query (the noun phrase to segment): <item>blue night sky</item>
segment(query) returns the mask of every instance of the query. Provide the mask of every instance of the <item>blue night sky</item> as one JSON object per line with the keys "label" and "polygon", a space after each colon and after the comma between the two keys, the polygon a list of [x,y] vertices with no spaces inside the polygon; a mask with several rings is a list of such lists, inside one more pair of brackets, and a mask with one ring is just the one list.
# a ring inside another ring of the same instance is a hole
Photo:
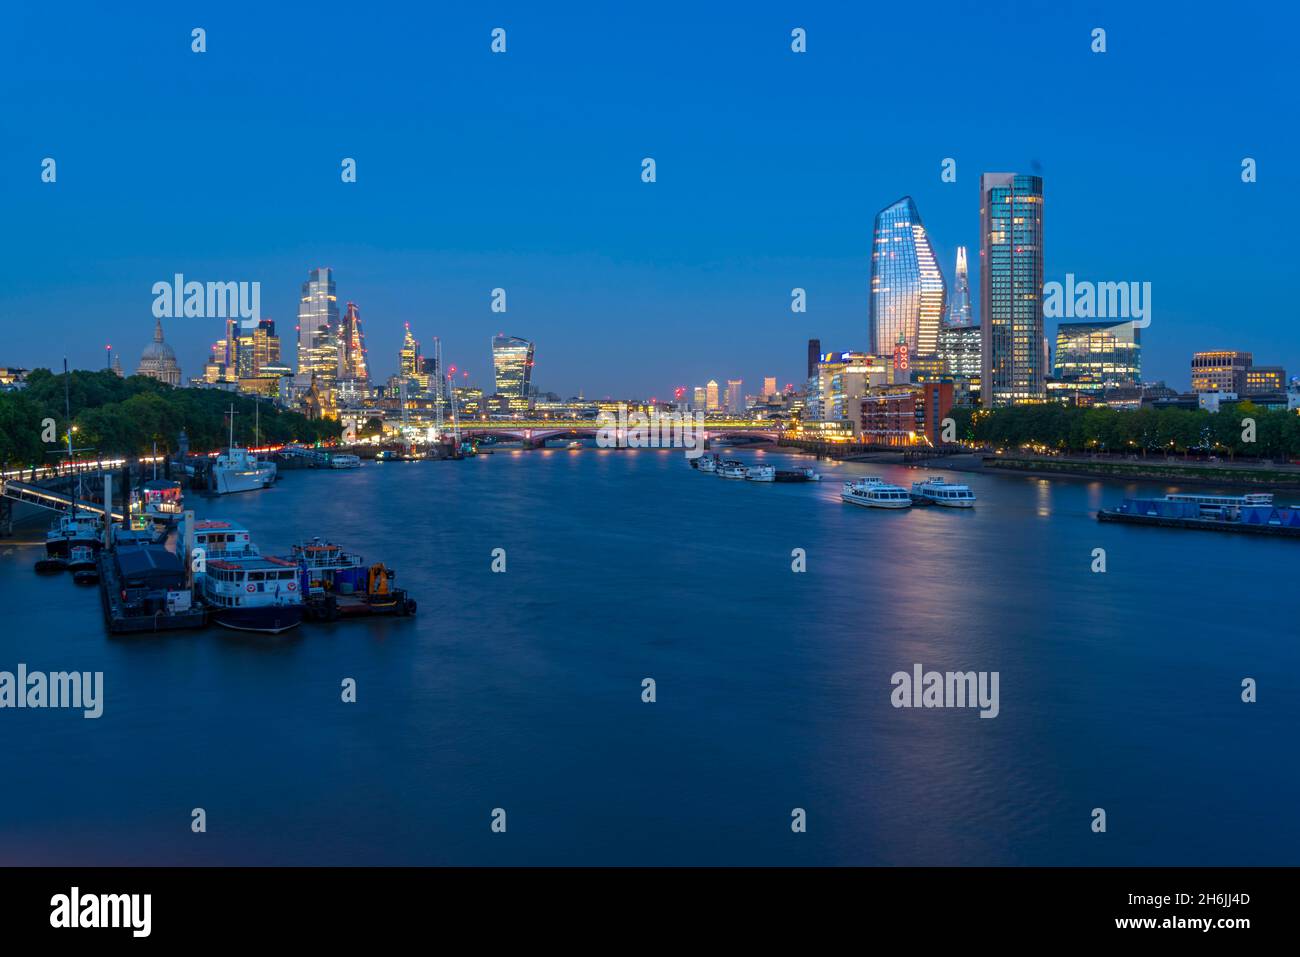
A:
{"label": "blue night sky", "polygon": [[[1153,323],[1144,333],[1144,376],[1187,389],[1189,353],[1198,348],[1235,347],[1299,374],[1293,234],[1297,218],[1294,13],[1282,6],[1007,3],[464,4],[223,4],[12,4],[0,16],[0,308],[5,326],[0,365],[98,366],[110,341],[130,373],[153,330],[151,285],[181,271],[188,279],[261,281],[263,313],[277,321],[290,359],[298,293],[309,266],[334,266],[340,300],[359,303],[375,377],[393,373],[404,321],[427,347],[440,334],[447,359],[490,387],[489,337],[500,330],[537,341],[536,384],[561,393],[667,395],[672,387],[740,377],[756,393],[765,374],[800,383],[808,337],[831,349],[866,349],[872,216],[905,193],[914,196],[951,282],[956,246],[971,246],[972,294],[978,310],[978,177],[981,171],[1039,172],[1045,179],[1047,277],[1153,283]],[[198,374],[221,321],[174,318],[165,327],[187,377]],[[1239,169],[1243,156],[1257,159],[1259,183],[1243,185]],[[808,289],[808,313],[789,312],[793,286]],[[489,312],[490,289],[507,288],[506,315]],[[790,29],[807,29],[809,53],[790,52]],[[207,28],[208,53],[190,53],[192,27]],[[1107,29],[1108,53],[1090,53],[1090,29]],[[508,30],[508,53],[491,55],[489,32]],[[657,159],[658,183],[639,181],[643,156]],[[340,182],[341,158],[357,159],[358,183]],[[57,184],[39,181],[44,156],[58,161]],[[957,159],[957,183],[940,182],[942,158]]]}

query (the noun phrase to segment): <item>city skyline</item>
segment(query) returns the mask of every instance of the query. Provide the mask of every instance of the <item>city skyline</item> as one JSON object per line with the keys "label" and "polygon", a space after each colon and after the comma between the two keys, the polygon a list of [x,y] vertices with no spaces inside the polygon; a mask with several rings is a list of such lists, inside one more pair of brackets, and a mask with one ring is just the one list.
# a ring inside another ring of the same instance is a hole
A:
{"label": "city skyline", "polygon": [[[1043,175],[1053,204],[1044,277],[1151,281],[1157,310],[1144,340],[1144,377],[1182,386],[1189,354],[1205,348],[1240,349],[1300,368],[1279,304],[1288,301],[1286,225],[1296,220],[1295,176],[1280,163],[1297,136],[1286,124],[1266,123],[1248,90],[1269,80],[1269,38],[1251,37],[1249,57],[1233,42],[1246,28],[1230,23],[1221,37],[1225,66],[1217,78],[1182,67],[1186,48],[1203,42],[1194,24],[1116,5],[1099,12],[1112,40],[1104,56],[1089,52],[1088,23],[1064,11],[1016,11],[989,18],[942,4],[940,17],[891,9],[861,15],[773,12],[739,25],[709,13],[683,38],[667,19],[647,25],[615,12],[600,18],[517,10],[506,16],[516,41],[502,58],[456,42],[437,63],[384,55],[395,33],[479,31],[473,15],[412,13],[413,24],[380,12],[345,31],[322,31],[312,50],[357,64],[349,86],[330,103],[322,133],[292,91],[305,65],[288,12],[267,11],[258,32],[239,31],[219,12],[209,19],[210,51],[195,57],[167,17],[128,31],[105,12],[91,10],[68,30],[92,38],[76,58],[45,76],[42,50],[14,49],[12,65],[32,96],[17,95],[3,187],[15,232],[7,245],[0,306],[15,317],[3,362],[30,367],[53,363],[52,330],[77,367],[98,368],[106,342],[133,368],[151,333],[149,286],[180,271],[201,280],[261,281],[264,317],[276,321],[288,346],[304,268],[331,264],[342,296],[362,308],[375,381],[392,371],[405,322],[442,339],[445,354],[486,385],[491,373],[483,339],[502,329],[542,345],[539,386],[561,393],[662,395],[713,377],[801,381],[799,355],[808,337],[840,350],[864,349],[872,216],[897,195],[914,197],[943,270],[951,270],[958,245],[978,250],[978,175],[992,169]],[[872,98],[872,122],[842,123],[858,106],[862,46],[882,30],[904,33],[924,22],[931,48],[953,71],[977,71],[980,52],[1010,24],[1024,21],[1054,37],[1051,46],[1022,54],[1037,82],[1021,94],[1014,125],[997,122],[991,110],[956,110],[938,131],[913,112],[914,103],[947,98],[950,76],[921,73],[907,95]],[[232,165],[220,150],[175,150],[158,162],[149,143],[188,142],[188,116],[225,113],[237,102],[258,159]],[[686,76],[658,78],[630,110],[610,111],[623,80],[635,85],[667,41],[680,44]],[[217,331],[206,320],[170,319],[166,333],[185,370],[200,368]],[[163,51],[177,82],[160,87],[130,60],[137,45]],[[1192,159],[1165,154],[1159,142],[1183,140],[1193,103],[1199,138],[1213,140]],[[1235,223],[1228,247],[1186,241],[1202,233],[1205,208]],[[465,87],[454,101],[415,111],[411,90],[455,82]],[[1143,229],[1120,229],[1135,201],[1111,183],[1128,183],[1141,170]],[[809,31],[809,53],[791,54],[787,40],[794,19]],[[573,80],[595,70],[612,81],[574,93]],[[508,289],[509,313],[491,313],[490,293]],[[790,289],[807,290],[808,312],[790,312]],[[1258,183],[1241,182],[1242,158],[1258,160]],[[57,183],[41,183],[40,161],[58,160]],[[640,160],[657,159],[657,182],[640,182]],[[357,159],[357,182],[340,182],[342,158]],[[616,361],[590,362],[591,344],[599,340]],[[941,179],[944,159],[955,160],[955,183]],[[1081,116],[1094,117],[1086,137],[1076,136]],[[981,294],[972,262],[971,301]],[[462,130],[448,149],[442,130]]]}

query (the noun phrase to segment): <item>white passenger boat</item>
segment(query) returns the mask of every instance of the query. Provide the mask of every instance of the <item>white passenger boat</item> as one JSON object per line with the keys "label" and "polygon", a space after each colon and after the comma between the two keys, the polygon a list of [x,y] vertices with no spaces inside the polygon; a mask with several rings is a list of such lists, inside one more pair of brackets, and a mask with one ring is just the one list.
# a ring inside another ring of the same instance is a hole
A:
{"label": "white passenger boat", "polygon": [[711,474],[716,471],[718,464],[717,456],[712,455],[705,455],[696,460],[694,464],[698,471]]}
{"label": "white passenger boat", "polygon": [[353,454],[340,453],[330,454],[329,462],[331,469],[347,469],[358,468],[362,465],[359,457]]}
{"label": "white passenger boat", "polygon": [[969,487],[963,484],[953,484],[940,477],[933,477],[924,481],[912,483],[912,495],[914,499],[945,507],[962,508],[972,508],[977,498]]}
{"label": "white passenger boat", "polygon": [[299,583],[299,569],[296,563],[280,558],[257,556],[208,560],[205,574],[200,581],[199,588],[204,601],[210,607],[210,618],[218,624],[231,629],[276,634],[298,625],[303,618],[303,601]]}
{"label": "white passenger boat", "polygon": [[746,480],[758,482],[775,482],[776,470],[774,466],[766,465],[762,466],[752,466],[746,469],[745,476]]}
{"label": "white passenger boat", "polygon": [[887,483],[878,477],[871,476],[852,482],[847,482],[843,485],[841,497],[844,502],[870,507],[892,509],[909,508],[912,504],[912,499],[907,490],[899,486]]}
{"label": "white passenger boat", "polygon": [[741,462],[732,460],[722,461],[718,468],[717,474],[724,479],[738,479],[743,480],[746,476],[746,466]]}

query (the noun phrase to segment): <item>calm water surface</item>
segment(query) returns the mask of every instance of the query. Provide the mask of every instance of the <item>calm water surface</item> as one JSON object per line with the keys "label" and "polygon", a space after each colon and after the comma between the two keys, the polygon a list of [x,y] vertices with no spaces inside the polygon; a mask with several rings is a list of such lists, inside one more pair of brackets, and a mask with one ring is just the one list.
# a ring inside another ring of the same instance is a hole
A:
{"label": "calm water surface", "polygon": [[[967,475],[980,500],[975,510],[915,509],[893,514],[841,504],[839,481],[873,473],[906,485],[928,473],[896,467],[824,464],[822,485],[761,485],[696,474],[678,452],[581,450],[497,454],[459,463],[380,463],[350,472],[288,472],[274,490],[218,499],[190,496],[199,516],[245,523],[267,553],[319,533],[392,566],[421,604],[417,619],[302,626],[291,638],[247,637],[218,629],[156,638],[107,639],[95,590],[31,572],[39,549],[0,542],[0,669],[104,671],[104,716],[86,721],[78,711],[0,711],[0,864],[341,863],[1210,864],[1300,864],[1300,772],[1296,759],[1300,682],[1293,585],[1300,542],[1097,524],[1092,512],[1126,493],[1122,484]],[[982,721],[974,710],[894,710],[889,676],[918,662],[930,669],[1000,671],[1000,716]],[[1258,704],[1239,701],[1245,676],[1259,681]],[[793,807],[807,809],[808,833],[790,832]],[[1089,830],[1093,807],[1107,809],[1108,833]],[[358,703],[340,702],[341,680],[357,680]],[[658,702],[641,703],[642,678],[657,680]],[[490,813],[505,808],[508,833],[491,834]],[[207,834],[189,830],[194,807],[207,810]],[[807,573],[791,573],[791,549],[806,549]],[[738,457],[788,464],[787,454],[743,452]],[[507,573],[491,573],[492,549],[506,549]],[[1107,573],[1089,571],[1096,547],[1107,549]]]}

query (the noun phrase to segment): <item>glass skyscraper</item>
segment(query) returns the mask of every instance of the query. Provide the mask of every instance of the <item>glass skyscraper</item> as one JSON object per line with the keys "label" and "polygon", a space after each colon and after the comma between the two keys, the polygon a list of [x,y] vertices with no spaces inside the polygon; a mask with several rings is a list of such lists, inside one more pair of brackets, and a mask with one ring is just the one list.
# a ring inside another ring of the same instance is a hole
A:
{"label": "glass skyscraper", "polygon": [[348,302],[338,336],[338,365],[340,378],[354,380],[362,390],[369,387],[369,377],[364,334],[358,308],[354,303]]}
{"label": "glass skyscraper", "polygon": [[332,385],[337,381],[339,367],[339,351],[336,338],[339,328],[339,314],[332,270],[328,268],[312,269],[302,287],[298,318],[298,374],[305,381],[314,373],[324,389]]}
{"label": "glass skyscraper", "polygon": [[945,318],[945,325],[956,328],[966,328],[973,325],[969,288],[967,253],[966,246],[959,246],[956,255],[956,267],[953,291],[949,298]]}
{"label": "glass skyscraper", "polygon": [[494,337],[492,343],[495,393],[510,400],[526,402],[530,395],[532,369],[534,362],[534,344],[527,340],[502,334]]}
{"label": "glass skyscraper", "polygon": [[880,211],[875,218],[871,267],[870,338],[872,352],[876,355],[890,355],[902,336],[911,355],[933,355],[937,352],[939,330],[945,309],[947,288],[925,228],[912,198],[908,195]]}
{"label": "glass skyscraper", "polygon": [[1104,385],[1115,384],[1133,385],[1141,382],[1140,333],[1133,320],[1060,323],[1057,330],[1054,378],[1068,382],[1095,385],[1099,391]]}
{"label": "glass skyscraper", "polygon": [[1041,177],[1009,173],[986,173],[981,175],[981,306],[982,352],[981,403],[987,408],[1046,399],[1046,354],[1043,318],[1043,186]]}

